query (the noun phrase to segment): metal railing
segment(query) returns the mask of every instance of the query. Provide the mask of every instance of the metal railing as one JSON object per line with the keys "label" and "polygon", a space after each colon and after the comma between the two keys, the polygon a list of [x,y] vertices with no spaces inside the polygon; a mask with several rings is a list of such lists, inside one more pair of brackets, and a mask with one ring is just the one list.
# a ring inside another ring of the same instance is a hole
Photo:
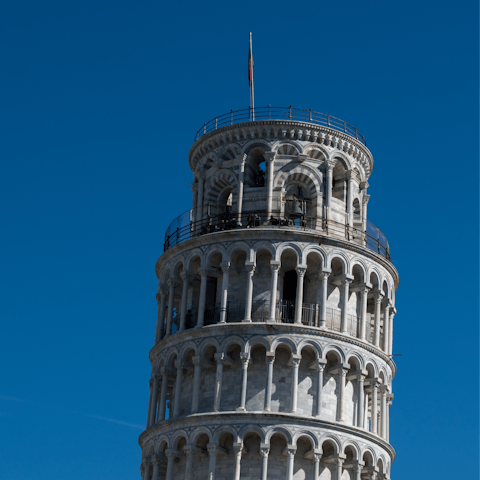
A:
{"label": "metal railing", "polygon": [[208,215],[196,220],[196,215],[203,215],[202,211],[192,209],[177,217],[169,226],[165,234],[164,251],[182,242],[198,236],[228,230],[265,227],[273,228],[294,228],[304,230],[314,230],[330,236],[340,237],[368,248],[378,253],[390,261],[388,241],[382,231],[371,222],[366,221],[366,230],[322,218],[307,216],[300,218],[293,219],[282,213],[272,213],[269,218],[266,211],[259,211],[243,212],[239,215],[230,211],[216,215]]}
{"label": "metal railing", "polygon": [[325,126],[334,130],[345,133],[366,145],[365,137],[358,132],[357,128],[344,121],[330,115],[308,110],[289,107],[273,107],[269,105],[268,107],[260,107],[244,109],[230,112],[219,116],[205,123],[196,133],[195,142],[204,135],[219,128],[230,125],[261,120],[285,120],[302,122]]}

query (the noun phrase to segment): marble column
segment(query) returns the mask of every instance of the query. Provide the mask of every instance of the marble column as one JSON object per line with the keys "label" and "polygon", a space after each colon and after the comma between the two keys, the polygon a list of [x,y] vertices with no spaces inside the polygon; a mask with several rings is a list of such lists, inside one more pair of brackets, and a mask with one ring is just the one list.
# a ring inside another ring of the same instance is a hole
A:
{"label": "marble column", "polygon": [[187,272],[182,272],[180,275],[182,282],[182,293],[181,306],[179,332],[182,332],[185,328],[185,322],[187,310],[188,291],[190,276]]}
{"label": "marble column", "polygon": [[189,444],[188,444],[184,446],[183,451],[186,455],[185,476],[184,480],[193,480],[193,456],[194,448],[196,448]]}
{"label": "marble column", "polygon": [[174,409],[173,418],[180,417],[180,406],[182,394],[182,382],[183,370],[185,366],[183,362],[177,360],[175,363],[176,371],[176,375],[174,405]]}
{"label": "marble column", "polygon": [[290,361],[292,368],[292,398],[291,413],[296,413],[297,409],[298,393],[298,372],[301,359],[301,355],[293,354],[292,353],[292,357]]}
{"label": "marble column", "polygon": [[174,305],[174,298],[176,282],[171,278],[167,283],[169,287],[168,309],[167,314],[166,330],[165,337],[171,336],[172,330],[173,313]]}
{"label": "marble column", "polygon": [[151,468],[152,467],[151,463],[147,461],[144,465],[143,480],[150,480],[150,476]]}
{"label": "marble column", "polygon": [[287,453],[288,457],[287,464],[287,480],[293,480],[294,463],[294,459],[296,451],[296,447],[291,446],[287,446]]}
{"label": "marble column", "polygon": [[396,311],[395,307],[394,306],[391,310],[392,312],[390,316],[389,338],[389,343],[388,354],[391,355],[392,355],[393,349],[393,321]]}
{"label": "marble column", "polygon": [[198,315],[196,328],[200,328],[204,326],[204,318],[206,298],[207,282],[207,269],[200,269],[199,272],[201,276],[200,293],[199,300]]}
{"label": "marble column", "polygon": [[313,459],[314,461],[314,471],[313,480],[317,480],[319,479],[320,471],[320,463],[322,455],[323,454],[318,453],[314,453]]}
{"label": "marble column", "polygon": [[236,410],[242,412],[246,411],[246,399],[247,385],[248,367],[250,359],[249,354],[245,353],[240,353],[240,357],[242,364],[242,377],[241,392],[240,405]]}
{"label": "marble column", "polygon": [[358,464],[355,464],[353,468],[355,476],[354,474],[354,476],[355,480],[361,480],[362,465]]}
{"label": "marble column", "polygon": [[269,454],[270,446],[269,444],[261,444],[260,448],[261,458],[262,456],[261,471],[261,480],[267,480],[268,464],[268,458]]}
{"label": "marble column", "polygon": [[371,410],[371,432],[375,434],[379,433],[378,432],[378,422],[377,424],[378,416],[378,387],[379,385],[377,381],[372,382],[372,398],[371,403],[372,401]]}
{"label": "marble column", "polygon": [[386,299],[384,309],[383,335],[383,337],[382,348],[385,353],[388,354],[389,345],[389,332],[390,314],[389,316],[390,308],[390,303],[389,299]]}
{"label": "marble column", "polygon": [[[203,220],[203,200],[204,184],[205,180],[203,177],[199,177],[198,185],[197,206],[197,211],[196,220],[197,222]],[[200,231],[201,229],[201,225],[199,229]]]}
{"label": "marble column", "polygon": [[148,427],[155,425],[156,420],[155,416],[157,405],[157,401],[159,382],[159,377],[154,375],[153,379],[151,393],[151,400],[149,414],[148,423]]}
{"label": "marble column", "polygon": [[315,417],[320,418],[321,417],[322,405],[323,379],[324,369],[326,364],[326,360],[320,359],[318,360],[317,369],[318,376],[317,379],[317,397],[316,412]]}
{"label": "marble column", "polygon": [[167,458],[167,463],[166,480],[173,480],[173,470],[174,462],[176,457],[176,453],[172,450],[168,448],[165,452],[165,454]]}
{"label": "marble column", "polygon": [[367,313],[368,293],[371,287],[365,284],[361,288],[360,293],[361,291],[361,306],[360,329],[360,339],[365,341],[366,337],[366,333]]}
{"label": "marble column", "polygon": [[267,381],[265,393],[265,406],[264,411],[271,411],[271,399],[272,391],[273,371],[273,367],[275,359],[275,353],[268,352],[266,353],[267,373]]}
{"label": "marble column", "polygon": [[252,322],[251,315],[252,308],[253,288],[253,277],[255,270],[255,265],[251,262],[245,262],[245,266],[247,271],[246,292],[245,309],[245,314],[243,322]]}
{"label": "marble column", "polygon": [[374,342],[373,342],[375,346],[379,347],[380,339],[380,322],[381,304],[383,297],[383,295],[379,293],[375,293],[374,295],[375,301],[375,313],[374,336]]}
{"label": "marble column", "polygon": [[222,388],[223,372],[223,365],[225,358],[225,353],[215,353],[214,358],[215,358],[216,366],[215,386],[214,393],[214,400],[213,411],[216,412],[220,411],[221,393]]}
{"label": "marble column", "polygon": [[157,321],[155,337],[155,344],[159,342],[162,338],[163,329],[165,318],[166,301],[166,297],[167,289],[162,286],[159,291],[156,297],[157,298],[158,306]]}
{"label": "marble column", "polygon": [[308,267],[300,265],[296,267],[297,277],[296,303],[295,306],[295,324],[302,324],[303,297],[304,277]]}
{"label": "marble column", "polygon": [[157,421],[161,422],[165,420],[166,410],[166,401],[168,386],[168,371],[164,366],[161,370],[162,379],[161,386],[160,398],[159,409],[158,411],[159,413]]}
{"label": "marble column", "polygon": [[320,323],[319,327],[325,327],[326,325],[327,315],[326,310],[327,312],[328,285],[328,281],[331,271],[330,269],[326,270],[324,269],[320,274],[320,278],[322,282],[321,308]]}
{"label": "marble column", "polygon": [[197,211],[196,213],[198,194],[198,183],[194,182],[190,184],[192,192],[192,207],[191,222],[195,222],[196,221],[196,217]]}
{"label": "marble column", "polygon": [[352,280],[345,277],[343,283],[342,296],[342,300],[341,323],[341,332],[346,334],[347,330],[348,311],[349,291],[349,286]]}
{"label": "marble column", "polygon": [[161,461],[161,457],[155,455],[152,461],[153,465],[152,480],[159,480],[159,473]]}
{"label": "marble column", "polygon": [[194,414],[198,412],[199,404],[200,389],[201,375],[202,357],[198,356],[193,356],[192,361],[194,365],[194,375],[193,384],[192,401],[191,414]]}
{"label": "marble column", "polygon": [[341,368],[339,372],[339,377],[338,375],[339,382],[338,409],[338,421],[343,423],[344,419],[345,387],[346,380],[346,376],[348,369],[346,368]]}
{"label": "marble column", "polygon": [[335,162],[330,161],[326,161],[325,163],[326,177],[326,205],[329,209],[331,205],[333,177],[333,170],[335,163]]}
{"label": "marble column", "polygon": [[336,474],[337,480],[341,480],[343,469],[343,465],[344,459],[343,459],[339,457],[337,459],[337,476]]}
{"label": "marble column", "polygon": [[365,405],[365,399],[364,384],[365,376],[363,373],[359,373],[357,377],[357,393],[358,403],[357,408],[358,406],[357,413],[357,427],[364,428],[365,423],[364,419]]}
{"label": "marble column", "polygon": [[223,272],[222,281],[221,299],[220,316],[219,323],[226,323],[227,315],[228,288],[229,286],[229,276],[230,262],[226,262],[221,264],[222,274]]}
{"label": "marble column", "polygon": [[234,443],[233,446],[235,457],[235,467],[234,480],[240,480],[241,466],[241,461],[243,449],[243,444],[241,443]]}
{"label": "marble column", "polygon": [[238,216],[237,221],[240,226],[242,224],[241,220],[243,204],[243,196],[244,180],[245,174],[244,172],[246,159],[247,155],[243,155],[240,162],[239,174],[238,193],[238,203],[237,201],[238,209]]}
{"label": "marble column", "polygon": [[380,408],[381,428],[379,432],[380,436],[384,439],[388,438],[387,437],[387,402],[388,386],[384,384],[379,387],[381,397],[380,400]]}
{"label": "marble column", "polygon": [[281,265],[279,261],[270,261],[272,277],[271,278],[271,289],[270,300],[269,317],[268,322],[276,323],[276,305],[278,278],[278,273]]}
{"label": "marble column", "polygon": [[352,212],[353,202],[352,181],[352,173],[354,173],[350,170],[351,171],[347,171],[346,177],[347,181],[347,214],[348,224],[349,226],[353,226]]}
{"label": "marble column", "polygon": [[266,220],[269,220],[272,214],[273,192],[274,167],[276,153],[277,152],[265,152],[264,155],[266,162],[267,172],[266,170],[267,180],[267,211]]}
{"label": "marble column", "polygon": [[209,455],[209,465],[208,480],[215,480],[216,461],[216,457],[218,453],[218,445],[214,444],[208,444],[207,447]]}

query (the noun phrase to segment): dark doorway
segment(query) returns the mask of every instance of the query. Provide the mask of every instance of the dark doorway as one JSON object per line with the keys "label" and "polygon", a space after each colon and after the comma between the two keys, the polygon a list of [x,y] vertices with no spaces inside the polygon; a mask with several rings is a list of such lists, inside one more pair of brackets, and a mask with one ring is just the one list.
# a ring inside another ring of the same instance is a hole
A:
{"label": "dark doorway", "polygon": [[205,306],[204,323],[206,325],[217,323],[218,319],[217,319],[219,312],[216,310],[220,310],[216,306],[217,281],[217,277],[207,277],[207,281],[206,298]]}
{"label": "dark doorway", "polygon": [[297,282],[297,274],[295,270],[291,270],[286,272],[284,277],[283,290],[283,297],[284,301],[289,301],[294,303],[296,298]]}
{"label": "dark doorway", "polygon": [[295,314],[295,305],[297,285],[297,274],[295,270],[291,270],[285,273],[283,287],[283,298],[284,304],[281,308],[282,314],[282,321],[289,323],[293,323]]}

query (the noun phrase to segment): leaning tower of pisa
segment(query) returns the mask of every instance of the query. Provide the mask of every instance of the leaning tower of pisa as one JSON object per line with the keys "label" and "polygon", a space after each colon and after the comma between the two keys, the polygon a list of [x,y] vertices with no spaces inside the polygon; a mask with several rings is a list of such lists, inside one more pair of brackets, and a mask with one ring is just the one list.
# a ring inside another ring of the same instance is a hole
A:
{"label": "leaning tower of pisa", "polygon": [[389,409],[393,400],[392,383],[396,368],[392,358],[392,332],[398,274],[390,261],[388,242],[380,230],[367,220],[368,184],[374,161],[362,135],[353,127],[337,118],[307,110],[268,107],[227,113],[207,123],[197,132],[188,160],[193,173],[191,209],[174,220],[165,234],[164,252],[156,263],[158,313],[154,346],[150,352],[151,372],[147,427],[138,440],[142,449],[142,480],[336,480],[389,479],[395,453],[389,442]]}

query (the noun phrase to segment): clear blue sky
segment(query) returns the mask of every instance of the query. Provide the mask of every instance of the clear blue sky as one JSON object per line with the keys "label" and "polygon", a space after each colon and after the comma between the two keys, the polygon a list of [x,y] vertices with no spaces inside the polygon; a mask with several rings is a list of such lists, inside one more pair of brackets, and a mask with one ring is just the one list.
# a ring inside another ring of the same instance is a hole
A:
{"label": "clear blue sky", "polygon": [[154,339],[157,282],[153,267],[162,250],[164,231],[173,218],[191,206],[190,173],[186,156],[198,127],[218,114],[248,106],[247,63],[249,31],[254,34],[256,105],[294,106],[329,113],[355,125],[365,135],[376,162],[370,181],[368,217],[386,233],[400,278],[393,350],[400,354],[391,415],[391,441],[397,452],[392,479],[464,479],[477,477],[478,435],[478,9],[477,1],[305,1],[177,2],[102,0],[32,2],[19,0],[0,6],[1,77],[0,126],[1,273],[0,478],[11,480],[128,480],[139,477],[140,450],[136,441],[146,421],[150,367],[147,355]]}

